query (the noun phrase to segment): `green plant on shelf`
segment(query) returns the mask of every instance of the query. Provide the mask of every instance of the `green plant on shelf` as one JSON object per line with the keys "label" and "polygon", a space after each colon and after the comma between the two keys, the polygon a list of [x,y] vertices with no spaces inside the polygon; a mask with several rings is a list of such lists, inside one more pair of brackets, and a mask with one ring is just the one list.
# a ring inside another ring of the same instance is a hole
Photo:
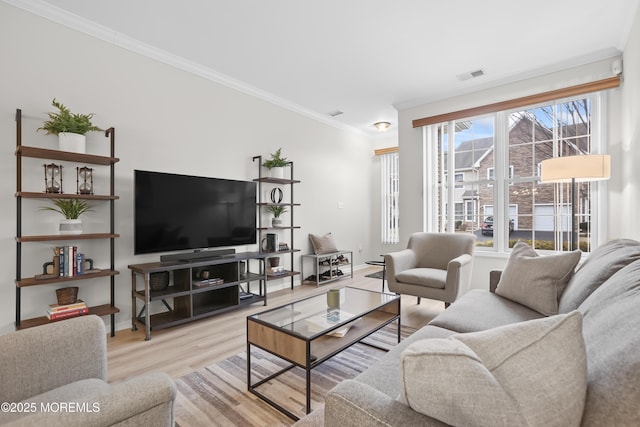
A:
{"label": "green plant on shelf", "polygon": [[86,212],[93,211],[92,206],[88,204],[85,200],[73,199],[55,199],[51,201],[55,207],[50,206],[42,207],[41,210],[50,210],[61,214],[67,219],[79,219],[79,216]]}
{"label": "green plant on shelf", "polygon": [[93,113],[87,114],[82,114],[72,113],[66,106],[59,102],[54,98],[51,104],[58,109],[58,112],[52,112],[48,113],[49,120],[45,121],[42,127],[37,130],[45,130],[47,134],[72,133],[84,135],[88,132],[93,131],[102,131],[104,130],[92,124],[91,120],[94,115]]}
{"label": "green plant on shelf", "polygon": [[271,158],[263,162],[263,166],[268,169],[279,167],[284,167],[288,166],[289,162],[286,158],[281,156],[281,147],[276,152],[271,154]]}
{"label": "green plant on shelf", "polygon": [[275,218],[279,218],[283,213],[287,212],[287,208],[285,206],[281,205],[272,205],[268,207],[268,210],[273,214]]}

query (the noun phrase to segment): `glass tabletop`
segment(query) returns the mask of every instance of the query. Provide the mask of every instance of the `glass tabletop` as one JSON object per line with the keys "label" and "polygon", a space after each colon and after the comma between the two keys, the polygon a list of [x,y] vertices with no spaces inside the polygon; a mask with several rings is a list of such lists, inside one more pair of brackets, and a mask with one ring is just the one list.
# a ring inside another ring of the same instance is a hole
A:
{"label": "glass tabletop", "polygon": [[[273,309],[249,316],[250,318],[278,329],[289,331],[307,338],[322,334],[328,330],[349,322],[377,309],[399,297],[398,295],[378,292],[349,287],[344,287],[287,304]],[[338,293],[339,297],[328,296],[331,291]],[[337,304],[332,303],[332,298]]]}

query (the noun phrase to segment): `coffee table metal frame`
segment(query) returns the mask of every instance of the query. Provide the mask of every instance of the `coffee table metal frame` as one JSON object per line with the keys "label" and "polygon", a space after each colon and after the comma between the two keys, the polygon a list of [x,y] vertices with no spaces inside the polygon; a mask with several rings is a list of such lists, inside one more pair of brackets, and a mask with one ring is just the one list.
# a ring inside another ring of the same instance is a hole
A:
{"label": "coffee table metal frame", "polygon": [[[247,317],[247,385],[249,391],[294,420],[299,420],[298,416],[258,390],[258,387],[295,367],[299,367],[305,370],[306,396],[306,413],[311,413],[311,370],[325,361],[391,323],[397,320],[397,339],[400,343],[400,295],[391,294],[348,287],[340,288],[341,298],[341,308],[354,316],[319,332],[312,333],[304,319],[327,311],[326,293],[306,298]],[[288,366],[252,384],[251,355],[251,345],[259,348],[289,362]],[[331,332],[342,328],[350,324],[349,331],[342,337],[329,336]],[[366,342],[361,343],[374,347],[389,350]]]}

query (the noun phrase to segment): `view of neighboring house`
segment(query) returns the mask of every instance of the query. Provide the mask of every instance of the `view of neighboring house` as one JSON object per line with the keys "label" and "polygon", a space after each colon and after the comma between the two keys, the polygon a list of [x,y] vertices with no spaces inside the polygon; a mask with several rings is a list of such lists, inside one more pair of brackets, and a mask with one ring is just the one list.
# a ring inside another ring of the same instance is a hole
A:
{"label": "view of neighboring house", "polygon": [[[508,183],[509,217],[513,230],[566,231],[569,227],[571,205],[568,185],[557,189],[555,184],[539,183],[540,162],[554,156],[554,144],[557,151],[556,156],[590,153],[590,129],[588,117],[580,117],[571,124],[563,124],[553,127],[545,124],[539,108],[533,112],[520,112],[509,115],[513,123],[509,128],[508,145],[509,170],[504,172]],[[490,136],[458,142],[455,147],[455,185],[454,196],[456,229],[474,232],[480,229],[486,218],[493,216],[496,188],[494,137]],[[579,184],[577,209],[581,223],[588,223],[590,210],[588,183]],[[447,163],[445,159],[445,172]]]}

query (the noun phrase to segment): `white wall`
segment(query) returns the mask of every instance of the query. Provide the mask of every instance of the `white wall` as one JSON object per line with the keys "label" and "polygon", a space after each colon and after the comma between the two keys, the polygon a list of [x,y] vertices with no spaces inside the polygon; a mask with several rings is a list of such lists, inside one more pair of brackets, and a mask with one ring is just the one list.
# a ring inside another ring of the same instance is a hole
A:
{"label": "white wall", "polygon": [[[411,232],[422,230],[423,203],[422,184],[422,130],[412,128],[412,120],[497,102],[583,83],[612,76],[611,59],[598,62],[474,93],[399,111],[400,185],[400,207],[402,214],[401,240],[405,245]],[[636,207],[637,199],[630,195],[637,194],[638,184],[637,165],[635,171],[630,166],[637,163],[640,150],[638,143],[638,72],[638,19],[636,23],[631,41],[625,52],[625,78],[621,87],[608,91],[605,96],[609,107],[608,122],[605,136],[611,145],[612,159],[612,178],[607,184],[610,194],[608,206],[609,229],[606,234],[607,238],[624,237],[640,239],[640,226],[636,220],[621,221],[621,211],[626,210],[620,199],[627,199],[626,204],[634,204],[629,208]],[[508,257],[507,253],[484,252],[477,250],[475,260],[472,287],[488,289],[489,270],[503,267]],[[626,124],[621,123],[620,110],[621,98],[628,99],[628,110],[635,111]],[[625,129],[626,136],[619,136],[621,125]],[[633,65],[627,64],[626,56],[632,57]],[[636,210],[628,209],[629,216],[635,216]],[[620,143],[628,153],[620,153]]]}
{"label": "white wall", "polygon": [[[55,147],[56,137],[34,132],[52,108],[50,103],[53,96],[77,112],[94,112],[96,125],[116,128],[116,154],[121,160],[116,166],[116,192],[121,197],[116,203],[116,230],[121,235],[116,244],[116,267],[121,273],[116,279],[116,303],[122,311],[117,316],[117,329],[130,327],[131,302],[128,264],[155,261],[159,256],[133,256],[133,205],[132,170],[142,169],[234,179],[250,180],[257,176],[257,170],[251,159],[255,154],[265,156],[279,148],[295,165],[295,178],[302,181],[296,188],[296,199],[302,206],[296,209],[296,222],[303,227],[296,235],[294,246],[306,253],[310,251],[307,234],[332,232],[340,248],[353,249],[356,266],[379,255],[371,249],[371,217],[373,144],[370,138],[329,126],[299,114],[88,36],[0,2],[0,55],[3,64],[0,82],[0,132],[1,144],[0,167],[4,177],[0,184],[0,246],[4,255],[0,260],[0,334],[13,330],[14,315],[15,241],[15,109],[20,107],[25,115],[24,145]],[[44,315],[47,305],[55,301],[54,285],[23,289],[23,318]],[[39,273],[42,263],[50,259],[52,244],[24,244],[29,256],[24,258],[23,277]],[[25,200],[25,219],[37,229],[54,229],[57,219],[54,215],[37,211],[44,202]],[[90,303],[107,303],[108,280],[81,283],[80,296]],[[83,242],[78,246],[102,267],[108,266],[107,244],[103,242]],[[42,161],[34,161],[25,173],[31,191],[42,191]],[[94,133],[89,136],[88,151],[107,155],[103,135]],[[85,221],[91,228],[102,228],[106,208],[105,204],[94,214],[86,214]],[[65,170],[65,192],[75,191],[74,164]]]}
{"label": "white wall", "polygon": [[640,175],[638,166],[640,165],[640,9],[635,16],[634,23],[623,54],[624,79],[622,90],[621,105],[617,115],[621,120],[621,131],[618,139],[616,137],[615,152],[621,160],[621,166],[620,181],[617,188],[617,196],[615,200],[615,212],[610,215],[610,226],[613,235],[635,238],[640,238],[640,221],[638,221],[638,212],[640,212]]}

